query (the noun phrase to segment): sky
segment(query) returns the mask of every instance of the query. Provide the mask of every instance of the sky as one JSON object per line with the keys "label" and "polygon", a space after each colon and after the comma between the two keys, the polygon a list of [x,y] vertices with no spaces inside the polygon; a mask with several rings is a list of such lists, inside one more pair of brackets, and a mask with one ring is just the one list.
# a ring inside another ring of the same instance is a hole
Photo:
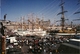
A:
{"label": "sky", "polygon": [[[55,21],[60,20],[61,20],[61,15],[57,15],[60,11],[61,13],[61,7],[59,5],[61,4],[61,0],[0,0],[0,14],[1,18],[0,19],[3,19],[5,14],[7,14],[7,18],[6,16],[7,20],[15,21],[19,21],[21,17],[25,17],[23,18],[28,19],[28,17],[32,16],[33,13],[33,18],[36,18],[37,17],[41,19],[43,18],[45,20],[49,20],[50,18],[51,22],[51,23],[55,23]],[[69,19],[69,21],[65,22],[69,24],[73,19],[77,19],[80,18],[80,14],[73,14],[76,12],[80,10],[80,5],[76,5],[78,4],[78,0],[62,0],[65,2],[64,6],[64,10],[67,11],[69,11],[64,14],[65,15],[65,19]],[[80,22],[79,21],[75,21],[73,22],[79,24]]]}

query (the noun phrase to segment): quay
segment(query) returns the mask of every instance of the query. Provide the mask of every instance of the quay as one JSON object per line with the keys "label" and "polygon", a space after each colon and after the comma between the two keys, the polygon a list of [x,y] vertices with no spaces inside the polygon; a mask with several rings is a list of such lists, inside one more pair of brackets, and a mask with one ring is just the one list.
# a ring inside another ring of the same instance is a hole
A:
{"label": "quay", "polygon": [[[80,5],[80,2],[80,1],[72,0],[74,1],[70,0],[63,0],[65,1],[61,0],[29,0],[31,1],[27,0],[0,0],[1,4],[0,2],[0,17],[1,15],[0,22],[0,54],[80,54],[80,15],[78,15],[80,12],[80,6],[79,7],[76,5]],[[69,16],[65,16],[65,13],[67,12],[70,11],[67,15]],[[66,6],[67,9],[68,7],[68,11],[65,11],[66,9],[63,7]],[[64,5],[66,1],[66,3],[67,3],[69,4]],[[76,3],[77,1],[78,3],[78,4]],[[62,16],[57,16],[60,15]],[[60,9],[59,8],[60,5]],[[60,10],[61,9],[61,12]],[[58,12],[59,11],[59,14]],[[32,13],[33,12],[35,13]]]}
{"label": "quay", "polygon": [[56,35],[65,36],[71,36],[69,35],[73,36],[76,35],[80,35],[80,33],[74,34],[76,33],[56,33]]}

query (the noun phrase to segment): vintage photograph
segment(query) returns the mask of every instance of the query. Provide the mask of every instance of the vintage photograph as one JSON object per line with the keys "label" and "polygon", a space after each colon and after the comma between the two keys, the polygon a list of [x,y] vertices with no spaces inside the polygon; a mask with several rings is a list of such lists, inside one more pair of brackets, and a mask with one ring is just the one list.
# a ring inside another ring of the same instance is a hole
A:
{"label": "vintage photograph", "polygon": [[80,54],[80,0],[0,0],[0,54]]}

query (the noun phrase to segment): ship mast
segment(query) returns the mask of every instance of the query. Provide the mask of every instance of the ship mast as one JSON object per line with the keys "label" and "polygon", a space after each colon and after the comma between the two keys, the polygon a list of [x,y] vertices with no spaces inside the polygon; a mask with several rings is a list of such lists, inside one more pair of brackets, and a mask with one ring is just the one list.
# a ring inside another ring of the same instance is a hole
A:
{"label": "ship mast", "polygon": [[73,14],[79,14],[80,12],[80,0],[79,0],[77,5],[79,5],[79,10]]}
{"label": "ship mast", "polygon": [[[80,14],[80,0],[79,0],[77,5],[79,5],[79,10],[73,14]],[[78,19],[74,19],[73,21],[79,21],[80,19],[79,17]]]}
{"label": "ship mast", "polygon": [[32,18],[32,33],[34,30],[34,22],[33,15],[34,13],[31,14]]}
{"label": "ship mast", "polygon": [[[80,0],[78,0],[78,4],[76,5],[79,5],[79,10],[73,14],[80,14]],[[75,34],[77,34],[77,25],[75,28]],[[72,21],[79,21],[80,19],[80,18],[79,19],[75,19]]]}
{"label": "ship mast", "polygon": [[62,1],[64,0],[61,0],[61,5],[60,3],[61,8],[61,12],[56,15],[63,14],[61,16],[61,20],[62,32],[64,29],[65,23],[64,25],[65,21],[64,13],[68,11],[64,11],[64,6],[63,6],[65,2]]}

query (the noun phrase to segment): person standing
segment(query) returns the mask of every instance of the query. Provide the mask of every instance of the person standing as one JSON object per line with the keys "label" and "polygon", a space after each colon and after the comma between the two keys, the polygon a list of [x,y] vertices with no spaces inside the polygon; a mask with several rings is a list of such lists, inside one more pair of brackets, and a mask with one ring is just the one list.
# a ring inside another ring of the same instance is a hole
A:
{"label": "person standing", "polygon": [[4,31],[4,27],[2,22],[0,22],[0,34],[1,46],[1,54],[5,54],[5,36]]}
{"label": "person standing", "polygon": [[0,38],[4,38],[5,37],[4,30],[5,27],[4,27],[2,22],[0,22]]}

